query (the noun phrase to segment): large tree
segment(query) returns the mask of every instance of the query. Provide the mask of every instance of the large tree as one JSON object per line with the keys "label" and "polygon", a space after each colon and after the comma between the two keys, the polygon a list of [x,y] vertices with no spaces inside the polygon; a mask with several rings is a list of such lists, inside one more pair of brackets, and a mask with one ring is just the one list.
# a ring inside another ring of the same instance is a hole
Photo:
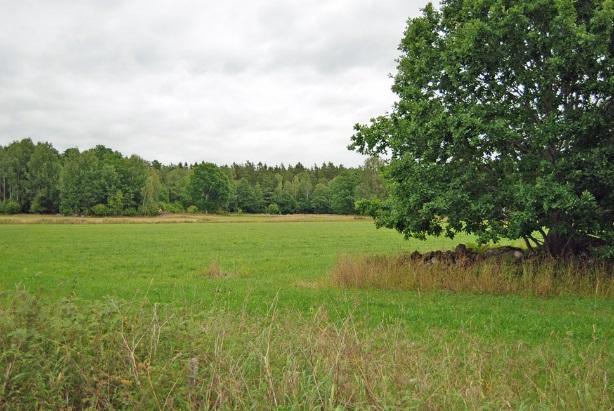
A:
{"label": "large tree", "polygon": [[428,4],[421,16],[409,20],[400,48],[401,53],[393,88],[399,99],[390,113],[372,120],[369,125],[357,125],[351,148],[367,154],[385,154],[390,159],[386,174],[390,182],[391,197],[377,213],[377,224],[395,228],[408,236],[417,237],[464,232],[476,234],[480,241],[523,238],[529,247],[542,249],[554,256],[576,251],[598,242],[611,245],[614,237],[614,2],[577,0],[446,0],[438,9]]}
{"label": "large tree", "polygon": [[198,206],[200,210],[207,212],[216,212],[227,208],[229,202],[231,191],[231,182],[227,174],[214,164],[210,163],[202,163],[193,167],[193,173],[191,177],[190,186],[192,201]]}
{"label": "large tree", "polygon": [[27,175],[29,190],[32,197],[30,208],[30,212],[46,213],[57,212],[59,209],[59,180],[61,168],[61,163],[59,153],[48,143],[37,143],[27,164]]}
{"label": "large tree", "polygon": [[337,214],[351,214],[355,213],[355,203],[356,199],[355,194],[356,188],[358,181],[355,173],[347,172],[339,175],[332,180],[329,185],[330,193],[330,203],[333,212]]}
{"label": "large tree", "polygon": [[236,187],[237,207],[244,212],[253,213],[260,212],[263,206],[261,197],[260,199],[255,190],[246,178],[242,178],[237,182]]}
{"label": "large tree", "polygon": [[113,166],[100,159],[99,153],[94,149],[80,153],[73,149],[65,155],[64,166],[60,175],[60,212],[64,214],[91,214],[91,208],[99,204],[106,204],[109,198],[117,193],[118,176]]}

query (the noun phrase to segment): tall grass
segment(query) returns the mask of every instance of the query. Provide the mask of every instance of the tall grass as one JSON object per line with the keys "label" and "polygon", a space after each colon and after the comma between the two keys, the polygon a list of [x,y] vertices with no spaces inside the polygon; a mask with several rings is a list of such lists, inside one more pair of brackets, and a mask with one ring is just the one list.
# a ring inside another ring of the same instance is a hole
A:
{"label": "tall grass", "polygon": [[599,263],[560,262],[553,260],[530,260],[520,263],[492,260],[484,260],[471,265],[439,264],[426,264],[419,261],[413,261],[403,256],[345,256],[338,259],[331,272],[331,277],[334,284],[345,288],[370,288],[425,291],[434,290],[446,290],[454,292],[463,292],[501,294],[513,294],[543,296],[575,295],[608,297],[614,296],[614,275],[611,264]]}
{"label": "tall grass", "polygon": [[387,409],[563,408],[568,409],[611,409],[614,405],[612,380],[613,361],[607,342],[597,339],[586,345],[556,343],[534,346],[520,342],[510,343],[486,341],[464,333],[447,333],[440,329],[419,340],[408,338],[403,324],[394,324],[366,327],[350,315],[340,322],[331,322],[323,308],[311,316],[279,311],[272,301],[268,315],[258,318],[244,312],[235,314],[219,309],[195,312],[188,307],[164,306],[111,300],[88,303],[68,299],[61,302],[44,304],[30,294],[19,291],[0,297],[0,409],[306,409],[336,409],[340,408]]}

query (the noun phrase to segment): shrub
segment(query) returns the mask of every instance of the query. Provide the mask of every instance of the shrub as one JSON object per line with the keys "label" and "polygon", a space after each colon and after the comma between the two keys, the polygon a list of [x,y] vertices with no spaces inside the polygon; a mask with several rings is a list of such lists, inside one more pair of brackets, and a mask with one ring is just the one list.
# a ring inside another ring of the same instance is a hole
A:
{"label": "shrub", "polygon": [[109,215],[122,215],[124,210],[124,196],[122,192],[118,190],[114,195],[109,198],[107,202],[108,206]]}
{"label": "shrub", "polygon": [[377,199],[360,199],[355,202],[355,209],[358,214],[365,216],[376,217],[378,210],[380,210],[382,206],[381,200]]}
{"label": "shrub", "polygon": [[8,200],[4,202],[0,202],[0,213],[7,214],[16,214],[20,212],[21,210],[19,203],[13,200]]}
{"label": "shrub", "polygon": [[160,207],[155,202],[154,204],[150,204],[143,206],[142,205],[139,209],[139,214],[147,216],[156,216],[160,214]]}
{"label": "shrub", "polygon": [[182,204],[178,202],[169,203],[163,202],[161,203],[160,204],[160,208],[163,212],[172,213],[181,213],[185,212],[185,210]]}
{"label": "shrub", "polygon": [[91,208],[91,213],[95,216],[105,216],[109,215],[109,209],[106,205],[102,204],[97,204],[92,207]]}
{"label": "shrub", "polygon": [[41,201],[41,197],[37,195],[32,201],[30,207],[29,211],[32,213],[43,213],[47,211]]}
{"label": "shrub", "polygon": [[280,210],[279,206],[275,203],[270,203],[265,211],[269,214],[280,214]]}
{"label": "shrub", "polygon": [[186,211],[189,213],[194,214],[199,212],[199,208],[194,205],[190,205],[187,209]]}
{"label": "shrub", "polygon": [[121,215],[126,216],[136,216],[139,214],[136,208],[128,208],[124,210],[123,210],[121,214]]}

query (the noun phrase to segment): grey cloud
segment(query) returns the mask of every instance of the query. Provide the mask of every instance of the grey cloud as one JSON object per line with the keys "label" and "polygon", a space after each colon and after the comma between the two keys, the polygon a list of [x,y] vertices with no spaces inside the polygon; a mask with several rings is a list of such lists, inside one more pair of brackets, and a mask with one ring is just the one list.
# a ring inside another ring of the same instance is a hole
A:
{"label": "grey cloud", "polygon": [[394,70],[397,47],[407,18],[416,14],[426,2],[411,3],[400,0],[280,0],[266,1],[126,0],[45,1],[23,0],[16,2],[0,2],[0,126],[0,145],[27,136],[37,140],[48,140],[61,149],[76,146],[84,149],[100,143],[129,154],[137,153],[146,158],[168,162],[205,160],[221,163],[249,160],[273,163],[333,161],[356,165],[363,160],[358,154],[346,151],[353,125],[389,109],[394,100],[387,75]]}

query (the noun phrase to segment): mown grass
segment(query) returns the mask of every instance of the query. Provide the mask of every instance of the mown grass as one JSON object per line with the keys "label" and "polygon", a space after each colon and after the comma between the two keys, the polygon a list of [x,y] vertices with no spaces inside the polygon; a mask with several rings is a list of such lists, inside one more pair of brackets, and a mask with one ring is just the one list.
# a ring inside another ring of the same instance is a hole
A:
{"label": "mown grass", "polygon": [[0,224],[0,393],[1,409],[114,408],[130,409],[173,408],[317,408],[418,408],[423,409],[522,408],[610,409],[613,399],[614,299],[597,294],[554,293],[547,297],[527,293],[468,293],[461,290],[400,290],[389,287],[344,288],[330,282],[330,273],[340,256],[381,255],[395,256],[415,250],[449,249],[472,238],[405,241],[396,232],[375,229],[369,220],[288,221],[272,224],[264,216],[260,221],[206,224]]}

